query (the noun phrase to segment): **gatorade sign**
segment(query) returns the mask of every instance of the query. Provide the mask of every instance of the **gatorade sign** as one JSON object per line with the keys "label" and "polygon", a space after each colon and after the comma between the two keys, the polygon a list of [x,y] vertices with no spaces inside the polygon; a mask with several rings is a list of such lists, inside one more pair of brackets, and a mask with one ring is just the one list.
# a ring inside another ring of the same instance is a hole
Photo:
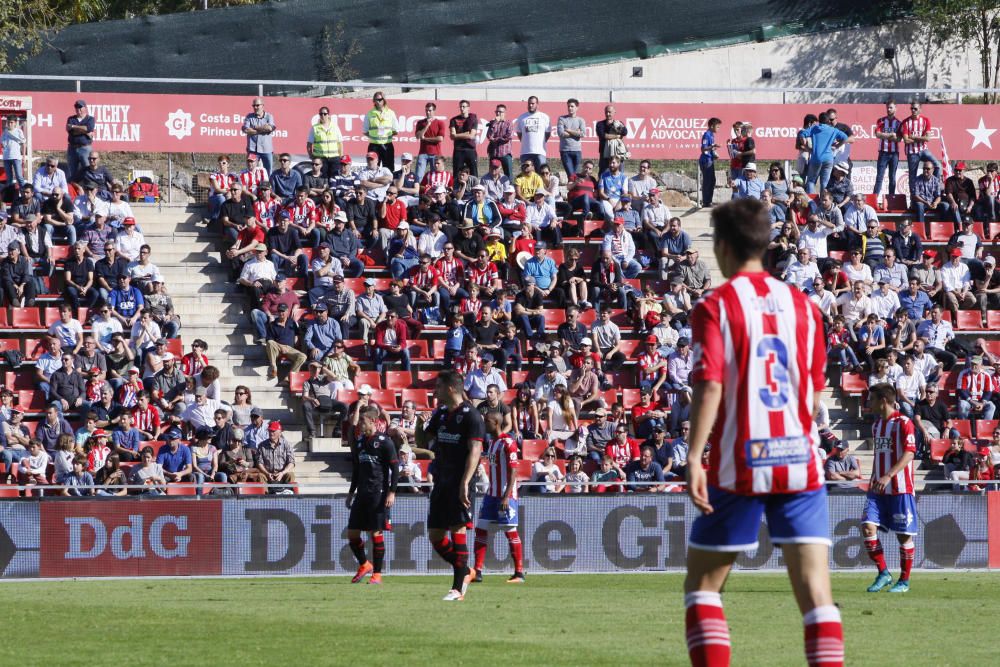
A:
{"label": "gatorade sign", "polygon": [[185,501],[162,500],[143,502],[72,502],[44,503],[41,507],[41,532],[47,536],[40,555],[40,577],[89,576],[204,575],[221,573],[221,503],[213,500]]}

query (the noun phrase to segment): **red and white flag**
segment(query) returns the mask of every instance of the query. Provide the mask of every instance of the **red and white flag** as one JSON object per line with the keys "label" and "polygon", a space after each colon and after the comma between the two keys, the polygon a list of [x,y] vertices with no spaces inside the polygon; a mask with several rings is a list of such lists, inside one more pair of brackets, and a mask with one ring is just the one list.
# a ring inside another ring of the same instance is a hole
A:
{"label": "red and white flag", "polygon": [[953,175],[952,167],[949,159],[946,145],[942,131],[941,135],[942,153],[942,181]]}

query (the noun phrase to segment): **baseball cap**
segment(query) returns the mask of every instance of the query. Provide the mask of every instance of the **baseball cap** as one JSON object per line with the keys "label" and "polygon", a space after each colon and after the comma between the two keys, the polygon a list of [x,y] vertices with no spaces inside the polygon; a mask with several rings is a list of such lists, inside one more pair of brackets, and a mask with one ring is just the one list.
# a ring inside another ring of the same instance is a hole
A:
{"label": "baseball cap", "polygon": [[175,429],[170,429],[164,433],[163,438],[164,442],[169,442],[175,440],[179,440],[181,436],[180,432]]}
{"label": "baseball cap", "polygon": [[271,421],[267,429],[271,432],[278,431],[282,431],[282,424],[278,421]]}
{"label": "baseball cap", "polygon": [[646,336],[644,340],[645,343],[654,343],[654,344],[659,342],[657,337],[651,334]]}
{"label": "baseball cap", "polygon": [[324,248],[330,249],[331,245],[326,241],[322,241],[318,246],[320,248]]}
{"label": "baseball cap", "polygon": [[195,390],[195,396],[205,396],[207,395],[207,391],[206,387],[202,386],[198,386]]}
{"label": "baseball cap", "polygon": [[497,159],[494,159],[490,160],[490,166],[493,167],[502,166],[502,164],[501,160]]}
{"label": "baseball cap", "polygon": [[504,189],[504,193],[512,193],[516,192],[516,188],[512,185],[506,185]]}
{"label": "baseball cap", "polygon": [[134,217],[127,217],[123,219],[122,224],[128,226],[132,226],[136,225],[136,221]]}
{"label": "baseball cap", "polygon": [[161,358],[163,362],[171,361],[175,360],[176,357],[171,352],[167,352],[163,354]]}
{"label": "baseball cap", "polygon": [[336,283],[344,282],[344,278],[343,275],[337,274],[336,274],[331,277],[331,282]]}
{"label": "baseball cap", "polygon": [[434,190],[434,194],[445,194],[449,191],[446,187],[438,185]]}
{"label": "baseball cap", "polygon": [[614,220],[614,224],[617,225],[624,225],[625,221],[623,217],[615,217]]}
{"label": "baseball cap", "polygon": [[629,202],[631,201],[631,197],[627,195],[622,195],[619,199],[620,202]]}
{"label": "baseball cap", "polygon": [[87,105],[86,101],[82,99],[79,99],[75,101],[74,106],[76,108],[86,107]]}
{"label": "baseball cap", "polygon": [[538,197],[544,198],[548,196],[548,192],[542,189],[539,189],[534,192],[533,198],[540,198]]}
{"label": "baseball cap", "polygon": [[684,336],[682,336],[678,338],[677,345],[679,347],[690,345],[690,341],[688,337]]}
{"label": "baseball cap", "polygon": [[256,252],[257,251],[267,251],[267,247],[266,244],[262,243],[258,243],[255,247]]}
{"label": "baseball cap", "polygon": [[333,218],[337,222],[344,222],[346,223],[348,219],[346,213],[342,211],[338,211]]}
{"label": "baseball cap", "polygon": [[201,427],[196,430],[195,437],[200,440],[210,438],[212,437],[212,430],[206,427]]}
{"label": "baseball cap", "polygon": [[371,159],[378,159],[379,156],[377,152],[371,151],[366,154],[366,158]]}
{"label": "baseball cap", "polygon": [[476,184],[470,189],[473,191],[484,191],[485,193],[486,188],[480,184]]}
{"label": "baseball cap", "polygon": [[953,248],[950,252],[950,257],[961,257],[962,255],[962,251],[961,249],[956,247],[957,248]]}
{"label": "baseball cap", "polygon": [[270,190],[271,186],[269,182],[267,181],[263,181],[257,186],[259,191],[260,190]]}
{"label": "baseball cap", "polygon": [[313,310],[317,312],[324,312],[328,310],[326,303],[321,301],[317,303],[313,306]]}
{"label": "baseball cap", "polygon": [[340,158],[340,163],[343,164],[351,164],[352,160],[350,156],[349,155],[345,155]]}
{"label": "baseball cap", "polygon": [[962,170],[966,169],[966,164],[962,161],[958,161],[954,166],[955,169],[959,169]]}
{"label": "baseball cap", "polygon": [[374,392],[370,384],[365,383],[361,385],[357,391],[359,395],[370,395]]}
{"label": "baseball cap", "polygon": [[107,437],[109,433],[105,430],[99,428],[92,432],[92,437]]}
{"label": "baseball cap", "polygon": [[255,407],[251,409],[250,414],[251,417],[257,416],[258,417],[263,416],[262,410],[258,407]]}
{"label": "baseball cap", "polygon": [[491,352],[484,352],[481,356],[481,361],[486,362],[494,362],[495,360]]}
{"label": "baseball cap", "polygon": [[548,371],[557,370],[557,366],[552,362],[551,361],[546,363],[543,367],[545,371]]}
{"label": "baseball cap", "polygon": [[660,190],[657,188],[652,188],[649,192],[649,194],[660,194]]}
{"label": "baseball cap", "polygon": [[407,221],[402,221],[397,225],[397,229],[401,229],[408,230],[410,227]]}
{"label": "baseball cap", "polygon": [[592,346],[593,342],[591,338],[589,337],[583,337],[581,340],[581,345],[587,345]]}
{"label": "baseball cap", "polygon": [[138,368],[133,367],[128,370],[128,374],[133,374],[138,375],[140,372]]}
{"label": "baseball cap", "polygon": [[376,285],[376,281],[372,278],[366,278],[363,284],[366,286],[374,286]]}
{"label": "baseball cap", "polygon": [[608,414],[606,409],[602,407],[600,407],[593,411],[594,416],[605,416]]}
{"label": "baseball cap", "polygon": [[167,340],[164,338],[160,338],[155,341],[154,345],[157,346],[163,346],[167,345]]}
{"label": "baseball cap", "polygon": [[283,303],[278,305],[277,310],[279,312],[284,312],[288,310],[289,309],[288,304]]}
{"label": "baseball cap", "polygon": [[413,159],[413,155],[409,152],[404,152],[401,156],[401,160],[404,161],[412,161]]}

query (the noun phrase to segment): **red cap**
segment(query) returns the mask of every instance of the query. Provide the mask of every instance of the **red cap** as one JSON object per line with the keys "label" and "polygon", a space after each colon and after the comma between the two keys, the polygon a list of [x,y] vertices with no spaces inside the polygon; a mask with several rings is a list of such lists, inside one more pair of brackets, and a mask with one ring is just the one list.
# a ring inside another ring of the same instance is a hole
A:
{"label": "red cap", "polygon": [[123,219],[122,224],[125,225],[136,225],[136,220],[132,217],[127,217]]}
{"label": "red cap", "polygon": [[493,159],[489,162],[491,167],[502,166],[502,164],[501,160],[497,159]]}
{"label": "red cap", "polygon": [[957,169],[965,170],[966,168],[966,164],[962,161],[960,161],[955,164],[954,168]]}
{"label": "red cap", "polygon": [[371,158],[378,159],[379,157],[378,153],[371,151],[372,152],[368,152],[366,156],[367,158]]}
{"label": "red cap", "polygon": [[282,431],[282,426],[279,421],[271,421],[268,427],[268,431]]}
{"label": "red cap", "polygon": [[659,343],[658,338],[654,335],[650,334],[645,338],[645,342],[648,343]]}
{"label": "red cap", "polygon": [[978,454],[982,456],[989,456],[990,454],[990,448],[986,446],[980,446],[978,449]]}
{"label": "red cap", "polygon": [[108,435],[107,431],[99,428],[92,432],[92,437],[107,437]]}
{"label": "red cap", "polygon": [[962,255],[962,251],[961,249],[956,247],[957,248],[953,248],[950,252],[950,257],[961,257]]}
{"label": "red cap", "polygon": [[249,162],[253,162],[257,161],[257,155],[253,153],[249,153],[247,156],[246,160]]}
{"label": "red cap", "polygon": [[614,219],[614,224],[619,225],[624,225],[625,221],[623,217],[617,217],[615,218]]}

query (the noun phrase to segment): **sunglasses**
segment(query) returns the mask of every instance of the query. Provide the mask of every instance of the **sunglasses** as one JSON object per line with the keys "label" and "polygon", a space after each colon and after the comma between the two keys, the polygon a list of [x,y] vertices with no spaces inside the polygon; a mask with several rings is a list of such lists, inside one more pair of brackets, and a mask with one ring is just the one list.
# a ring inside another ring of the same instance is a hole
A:
{"label": "sunglasses", "polygon": [[319,115],[322,116],[327,116],[330,114],[327,112],[319,112]]}

